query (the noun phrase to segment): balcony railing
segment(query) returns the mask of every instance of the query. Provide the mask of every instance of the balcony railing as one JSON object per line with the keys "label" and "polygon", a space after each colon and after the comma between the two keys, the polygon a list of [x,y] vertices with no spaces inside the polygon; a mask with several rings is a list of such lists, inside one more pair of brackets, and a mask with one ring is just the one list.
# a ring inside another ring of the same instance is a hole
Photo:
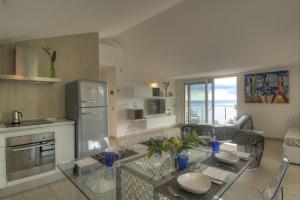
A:
{"label": "balcony railing", "polygon": [[214,124],[221,124],[234,123],[232,122],[236,121],[237,115],[237,111],[235,106],[225,106],[220,105],[216,106],[215,105],[214,116]]}
{"label": "balcony railing", "polygon": [[[208,112],[208,123],[212,123],[212,113],[214,112],[214,120],[213,124],[224,124],[233,123],[235,120],[236,122],[237,114],[236,106],[226,105],[215,105],[214,107],[214,111],[213,111],[212,107],[209,107]],[[201,106],[197,106],[196,108],[191,108],[190,111],[190,123],[198,123],[196,124],[202,123],[206,123],[205,106],[205,105]],[[185,122],[188,123],[188,118],[187,120],[188,112],[186,108],[186,117]]]}

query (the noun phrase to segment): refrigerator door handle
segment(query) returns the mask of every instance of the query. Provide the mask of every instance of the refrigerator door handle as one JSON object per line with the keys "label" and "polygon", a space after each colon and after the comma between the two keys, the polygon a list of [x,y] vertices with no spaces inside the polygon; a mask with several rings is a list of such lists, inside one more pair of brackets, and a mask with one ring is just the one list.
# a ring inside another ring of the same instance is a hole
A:
{"label": "refrigerator door handle", "polygon": [[98,113],[96,112],[82,112],[82,115],[96,115]]}
{"label": "refrigerator door handle", "polygon": [[85,103],[96,103],[96,101],[94,100],[83,100],[80,102]]}

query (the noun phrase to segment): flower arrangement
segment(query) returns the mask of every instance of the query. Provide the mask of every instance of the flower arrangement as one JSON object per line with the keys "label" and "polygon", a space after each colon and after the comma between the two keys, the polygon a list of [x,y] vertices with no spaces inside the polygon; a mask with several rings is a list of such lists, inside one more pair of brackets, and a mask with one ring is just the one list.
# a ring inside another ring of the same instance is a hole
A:
{"label": "flower arrangement", "polygon": [[165,152],[170,152],[173,154],[180,154],[182,151],[194,148],[202,144],[206,144],[206,141],[201,138],[194,132],[193,132],[187,135],[187,137],[183,138],[177,137],[179,136],[159,140],[152,138],[149,139],[148,144],[149,145],[147,150],[148,152],[148,158],[151,158],[154,154],[158,154],[161,155]]}
{"label": "flower arrangement", "polygon": [[56,51],[49,47],[42,47],[44,51],[48,54],[50,59],[51,65],[49,72],[49,77],[54,78],[56,77],[55,63],[56,59]]}
{"label": "flower arrangement", "polygon": [[165,97],[169,96],[168,95],[168,88],[170,84],[170,81],[163,81],[163,83],[165,90]]}

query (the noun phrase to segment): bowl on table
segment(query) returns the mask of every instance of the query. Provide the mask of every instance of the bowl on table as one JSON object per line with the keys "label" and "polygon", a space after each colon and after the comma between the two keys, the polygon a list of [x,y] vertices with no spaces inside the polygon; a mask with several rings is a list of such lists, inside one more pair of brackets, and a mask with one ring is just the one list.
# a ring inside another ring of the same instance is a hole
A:
{"label": "bowl on table", "polygon": [[181,175],[177,177],[177,181],[180,186],[185,190],[192,193],[197,194],[202,194],[208,191],[211,187],[211,180],[206,176],[200,173],[192,172],[188,173],[186,173]]}
{"label": "bowl on table", "polygon": [[238,156],[235,154],[231,152],[226,151],[223,151],[219,152],[214,154],[214,155],[217,160],[224,163],[230,164],[234,164],[238,162],[239,160],[239,156]]}

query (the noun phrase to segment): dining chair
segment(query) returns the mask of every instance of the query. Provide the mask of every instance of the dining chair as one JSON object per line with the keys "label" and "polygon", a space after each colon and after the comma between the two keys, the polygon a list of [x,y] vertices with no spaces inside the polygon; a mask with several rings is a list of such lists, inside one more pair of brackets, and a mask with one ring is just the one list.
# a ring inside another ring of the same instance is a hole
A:
{"label": "dining chair", "polygon": [[231,187],[221,198],[221,200],[241,200],[239,199],[248,200],[283,200],[283,182],[286,172],[288,168],[289,164],[288,157],[284,156],[280,167],[277,173],[266,186],[262,192],[253,187],[248,186],[244,184],[238,182]]}
{"label": "dining chair", "polygon": [[267,185],[262,193],[263,199],[266,200],[283,200],[283,181],[289,165],[289,163],[288,159],[285,155],[282,160],[282,162],[278,172],[276,176],[272,178],[270,182]]}

